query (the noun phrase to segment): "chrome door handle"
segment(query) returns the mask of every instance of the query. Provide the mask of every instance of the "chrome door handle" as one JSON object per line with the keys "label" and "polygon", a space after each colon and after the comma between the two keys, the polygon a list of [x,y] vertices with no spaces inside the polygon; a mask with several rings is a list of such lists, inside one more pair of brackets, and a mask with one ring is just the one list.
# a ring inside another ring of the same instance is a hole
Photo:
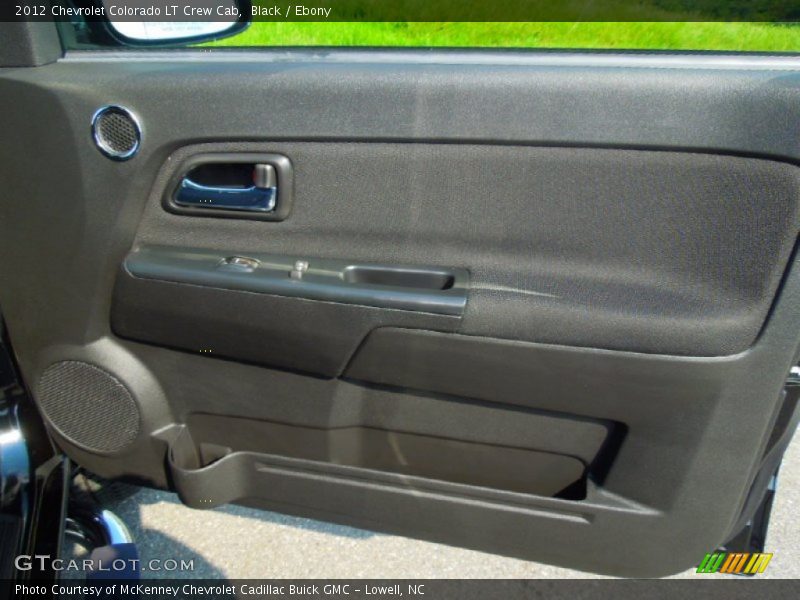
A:
{"label": "chrome door handle", "polygon": [[252,212],[270,212],[275,210],[277,198],[277,179],[275,169],[271,164],[255,164],[253,179],[255,183],[251,186],[212,186],[200,184],[192,180],[187,176],[182,179],[175,194],[174,201],[179,206],[209,209],[219,209]]}

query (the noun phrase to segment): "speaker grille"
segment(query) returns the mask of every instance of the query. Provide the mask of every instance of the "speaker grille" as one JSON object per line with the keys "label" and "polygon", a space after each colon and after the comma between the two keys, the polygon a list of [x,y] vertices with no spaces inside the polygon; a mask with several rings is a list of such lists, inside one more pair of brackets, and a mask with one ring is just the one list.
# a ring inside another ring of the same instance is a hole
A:
{"label": "speaker grille", "polygon": [[116,106],[109,106],[101,109],[94,116],[92,126],[92,132],[95,143],[104,155],[116,160],[125,160],[131,158],[136,152],[139,146],[141,133],[138,124],[128,109]]}
{"label": "speaker grille", "polygon": [[125,386],[109,373],[93,365],[78,361],[62,361],[49,366],[40,377],[38,399],[40,407],[53,426],[68,440],[90,451],[102,453],[113,453],[121,451],[132,443],[139,431],[139,412],[135,401]]}

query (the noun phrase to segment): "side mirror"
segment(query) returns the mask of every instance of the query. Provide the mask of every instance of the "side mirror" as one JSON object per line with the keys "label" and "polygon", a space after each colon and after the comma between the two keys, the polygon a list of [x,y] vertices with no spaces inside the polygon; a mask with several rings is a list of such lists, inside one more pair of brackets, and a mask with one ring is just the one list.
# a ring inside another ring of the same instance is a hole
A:
{"label": "side mirror", "polygon": [[122,45],[135,46],[156,46],[204,42],[237,34],[249,26],[251,11],[251,0],[155,0],[147,3],[148,8],[142,8],[139,2],[120,2],[116,0],[101,0],[107,21],[106,25],[109,35]]}

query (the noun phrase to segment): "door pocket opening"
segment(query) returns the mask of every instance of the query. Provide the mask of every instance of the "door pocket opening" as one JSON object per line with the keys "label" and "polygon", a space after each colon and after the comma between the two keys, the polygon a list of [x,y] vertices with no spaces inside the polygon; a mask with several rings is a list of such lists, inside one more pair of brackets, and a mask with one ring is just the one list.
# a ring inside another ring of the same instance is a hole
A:
{"label": "door pocket opening", "polygon": [[[596,449],[588,448],[580,436],[565,443],[563,453],[531,447],[513,447],[361,426],[352,426],[328,429],[257,420],[202,414],[189,415],[183,434],[170,450],[171,464],[178,491],[187,503],[192,504],[195,484],[180,490],[181,481],[224,480],[230,468],[240,468],[239,455],[248,455],[247,464],[253,463],[260,456],[267,462],[270,456],[311,461],[325,468],[347,467],[349,472],[362,472],[366,478],[391,476],[403,485],[413,488],[420,479],[530,495],[576,500],[584,500],[591,466],[584,460],[567,452],[571,444],[579,454],[590,453],[595,458],[602,453],[603,440]],[[220,503],[235,500],[238,496],[235,490],[226,490]],[[207,482],[202,484],[205,494],[219,487],[219,483]],[[572,429],[577,437],[576,422],[570,419]],[[587,431],[598,424],[586,422]]]}

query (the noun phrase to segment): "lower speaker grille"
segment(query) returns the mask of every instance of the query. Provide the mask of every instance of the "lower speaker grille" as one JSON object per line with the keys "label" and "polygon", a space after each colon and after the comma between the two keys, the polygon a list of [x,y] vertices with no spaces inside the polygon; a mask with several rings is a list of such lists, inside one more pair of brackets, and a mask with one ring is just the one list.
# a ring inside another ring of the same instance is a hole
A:
{"label": "lower speaker grille", "polygon": [[90,451],[102,453],[119,452],[131,444],[139,432],[139,412],[136,402],[125,386],[113,376],[96,366],[81,361],[62,361],[49,366],[39,380],[38,402],[45,415],[56,429],[68,440]]}

